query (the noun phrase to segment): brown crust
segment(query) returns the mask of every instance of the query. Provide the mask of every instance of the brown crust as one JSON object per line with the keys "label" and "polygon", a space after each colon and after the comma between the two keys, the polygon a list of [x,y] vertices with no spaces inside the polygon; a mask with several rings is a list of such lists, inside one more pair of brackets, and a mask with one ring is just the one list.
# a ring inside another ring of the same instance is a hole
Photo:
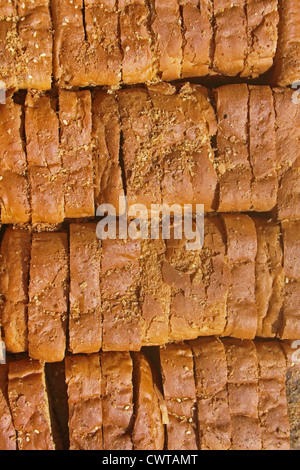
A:
{"label": "brown crust", "polygon": [[262,434],[262,450],[290,450],[290,430],[286,392],[286,382],[287,366],[285,356],[281,348],[280,343],[272,342],[258,343],[256,345],[259,368],[259,415]]}
{"label": "brown crust", "polygon": [[207,218],[204,224],[204,248],[200,251],[187,251],[185,246],[186,240],[167,240],[167,246],[166,261],[163,266],[163,274],[164,282],[172,288],[171,307],[169,329],[169,341],[179,341],[183,339],[193,339],[199,336],[220,335],[224,332],[226,321],[226,304],[230,280],[230,271],[225,256],[225,246],[222,228],[220,221]]}
{"label": "brown crust", "polygon": [[19,44],[17,62],[17,71],[18,87],[21,89],[30,89],[47,90],[51,89],[52,81],[52,27],[50,13],[50,0],[35,0],[29,1],[17,0],[18,17],[22,19],[18,22],[18,38]]}
{"label": "brown crust", "polygon": [[102,245],[101,284],[103,327],[103,350],[108,351],[140,351],[142,342],[142,319],[138,301],[138,293],[140,278],[140,263],[141,249],[139,240],[135,241],[129,240],[103,240]]}
{"label": "brown crust", "polygon": [[299,306],[300,296],[300,274],[299,255],[300,245],[299,241],[300,221],[290,222],[286,221],[282,223],[283,238],[284,252],[284,267],[285,283],[283,309],[283,321],[280,330],[280,337],[283,339],[297,340],[300,336]]}
{"label": "brown crust", "polygon": [[64,218],[64,204],[62,164],[59,152],[59,124],[57,116],[51,105],[51,100],[48,96],[34,94],[29,91],[26,98],[25,117],[26,149],[28,168],[28,178],[30,187],[31,197],[32,224],[40,224],[44,223],[55,224],[63,222]]}
{"label": "brown crust", "polygon": [[139,300],[142,312],[143,324],[142,342],[143,346],[152,346],[164,344],[168,343],[168,327],[170,310],[171,290],[169,286],[164,282],[162,271],[163,263],[165,258],[166,246],[164,240],[141,240],[141,283]]}
{"label": "brown crust", "polygon": [[278,192],[278,217],[280,220],[289,219],[296,219],[300,217],[300,193],[299,180],[298,176],[300,163],[299,152],[300,126],[300,106],[295,103],[294,91],[287,88],[275,88],[273,90],[276,118],[276,146],[278,165],[279,191]]}
{"label": "brown crust", "polygon": [[257,240],[255,226],[253,220],[245,215],[224,215],[223,218],[227,235],[227,251],[228,261],[231,268],[231,285],[227,305],[227,324],[223,336],[231,336],[244,339],[251,339],[255,338],[257,329],[258,315],[255,296],[255,261],[257,253]]}
{"label": "brown crust", "polygon": [[162,414],[160,408],[159,398],[156,392],[156,387],[150,363],[144,354],[140,353],[133,353],[134,381],[134,401],[135,419],[132,434],[133,450],[164,450],[164,427],[162,419]]}
{"label": "brown crust", "polygon": [[8,89],[17,87],[16,65],[15,56],[16,56],[17,34],[17,20],[16,22],[17,11],[15,3],[11,2],[2,2],[0,6],[0,65],[0,78],[5,84]]}
{"label": "brown crust", "polygon": [[228,392],[229,406],[231,418],[232,442],[232,450],[261,450],[262,446],[260,425],[258,413],[259,396],[258,387],[258,366],[256,350],[253,342],[248,340],[224,339],[223,342],[226,354],[228,369]]}
{"label": "brown crust", "polygon": [[249,89],[250,94],[249,99],[249,153],[252,172],[251,199],[251,209],[260,212],[267,212],[273,210],[277,204],[278,182],[276,170],[277,166],[276,142],[275,131],[275,115],[272,91],[269,87],[259,86],[250,86]]}
{"label": "brown crust", "polygon": [[47,362],[59,362],[64,359],[66,347],[67,297],[68,267],[68,242],[66,233],[45,233],[33,233],[31,259],[29,293],[28,320],[28,331],[29,351],[30,357]]}
{"label": "brown crust", "polygon": [[279,20],[278,7],[278,0],[247,0],[246,9],[247,7],[247,24],[248,46],[248,52],[243,73],[242,74],[243,77],[251,77],[256,78],[272,68],[274,56],[276,52],[278,39],[278,31],[277,29]]}
{"label": "brown crust", "polygon": [[91,217],[95,215],[94,192],[94,179],[93,164],[91,144],[92,120],[91,103],[91,95],[90,91],[86,91],[70,92],[61,90],[59,96],[60,139],[60,148],[62,155],[62,162],[65,173],[65,218],[76,218]]}
{"label": "brown crust", "polygon": [[88,224],[72,224],[70,227],[70,302],[69,325],[69,347],[73,354],[85,353],[85,354],[98,352],[101,348],[102,342],[102,319],[100,289],[100,272],[101,250],[100,242],[96,234],[96,223]]}
{"label": "brown crust", "polygon": [[216,338],[200,338],[190,343],[193,351],[197,402],[199,441],[201,450],[229,450],[231,446],[231,428],[230,417],[227,393],[227,364],[224,346],[220,340]]}
{"label": "brown crust", "polygon": [[133,387],[132,383],[133,367],[132,360],[129,353],[124,352],[118,353],[112,353],[106,352],[101,354],[102,384],[103,424],[103,446],[104,450],[133,450],[133,445],[131,436],[133,416]]}
{"label": "brown crust", "polygon": [[256,262],[256,301],[258,312],[258,323],[257,336],[267,338],[269,338],[277,336],[280,324],[284,287],[283,251],[281,243],[281,228],[276,222],[263,219],[254,219],[256,228],[258,247]]}
{"label": "brown crust", "polygon": [[8,227],[5,232],[1,243],[0,272],[0,292],[3,298],[3,305],[1,322],[4,334],[4,341],[8,352],[15,353],[21,353],[27,351],[28,347],[27,338],[27,316],[28,294],[29,268],[30,263],[31,235],[29,231],[25,230],[15,230],[11,227]]}
{"label": "brown crust", "polygon": [[224,212],[242,212],[251,210],[251,185],[252,175],[249,157],[248,114],[249,91],[247,85],[243,84],[241,85],[229,85],[223,86],[215,90],[215,97],[216,101],[218,122],[219,124],[217,136],[217,152],[216,159],[219,183],[220,187],[219,194],[219,205],[218,210]]}
{"label": "brown crust", "polygon": [[198,450],[198,444],[197,440],[196,393],[194,375],[193,354],[191,348],[184,344],[178,345],[169,345],[160,349],[160,357],[161,371],[163,383],[164,396],[168,413],[167,436],[167,450]]}
{"label": "brown crust", "polygon": [[300,54],[300,5],[298,0],[279,0],[279,11],[280,17],[278,46],[274,62],[275,66],[272,79],[274,84],[282,86],[290,85],[299,79],[300,73],[300,62],[299,58]]}
{"label": "brown crust", "polygon": [[124,197],[124,192],[121,169],[119,161],[121,134],[121,126],[118,103],[115,95],[111,95],[103,91],[97,91],[94,97],[92,105],[92,110],[93,114],[92,119],[92,133],[93,153],[95,176],[94,184],[95,188],[95,201],[97,207],[102,204],[112,204],[116,209],[118,214],[119,202],[119,197]]}
{"label": "brown crust", "polygon": [[9,450],[17,450],[16,433],[13,423],[12,417],[9,406],[8,393],[8,365],[1,364],[0,367],[0,451]]}
{"label": "brown crust", "polygon": [[158,64],[158,73],[162,80],[175,80],[181,78],[182,48],[182,43],[181,20],[179,6],[178,2],[175,0],[151,0],[152,12],[152,29],[154,34],[155,46]]}
{"label": "brown crust", "polygon": [[102,429],[102,414],[101,391],[101,377],[100,360],[98,354],[86,356],[79,355],[67,357],[65,362],[66,372],[66,381],[68,388],[69,418],[70,450],[103,450]]}
{"label": "brown crust", "polygon": [[152,80],[153,76],[153,70],[151,40],[151,35],[148,27],[150,20],[150,13],[145,0],[119,0],[118,5],[120,12],[120,30],[121,44],[123,53],[122,68],[122,76],[123,82],[127,84],[148,82]]}
{"label": "brown crust", "polygon": [[213,28],[212,24],[213,18],[213,9],[211,0],[181,0],[183,25],[183,52],[182,73],[182,77],[195,77],[208,75],[211,71],[211,51],[213,35]]}
{"label": "brown crust", "polygon": [[214,57],[213,70],[223,75],[234,76],[240,75],[243,71],[248,49],[247,30],[247,20],[245,10],[245,0],[214,0],[214,20],[215,24],[214,51]]}
{"label": "brown crust", "polygon": [[0,188],[1,216],[2,223],[8,224],[11,223],[21,223],[26,224],[30,219],[30,210],[28,192],[28,183],[25,175],[27,168],[26,156],[21,135],[21,116],[22,110],[20,105],[14,103],[11,97],[7,97],[6,105],[0,105],[0,172],[1,184]]}
{"label": "brown crust", "polygon": [[44,366],[40,362],[29,359],[23,359],[9,364],[9,379],[8,388],[9,400],[15,428],[17,432],[17,440],[19,450],[55,450],[56,446],[53,440],[52,434],[49,405],[46,387]]}

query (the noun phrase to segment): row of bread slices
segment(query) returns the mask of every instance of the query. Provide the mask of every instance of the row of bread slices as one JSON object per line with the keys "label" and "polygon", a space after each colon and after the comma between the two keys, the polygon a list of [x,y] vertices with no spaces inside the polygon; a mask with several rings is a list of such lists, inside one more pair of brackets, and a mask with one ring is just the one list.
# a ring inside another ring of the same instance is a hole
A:
{"label": "row of bread slices", "polygon": [[0,268],[0,290],[2,301],[0,305],[3,339],[9,352],[16,353],[28,351],[31,358],[49,362],[61,362],[67,349],[74,353],[92,353],[100,351],[138,351],[144,346],[155,346],[212,335],[249,339],[257,336],[267,338],[300,339],[299,301],[300,291],[300,244],[299,240],[300,222],[285,222],[281,224],[263,219],[252,219],[246,215],[228,215],[205,218],[203,250],[187,251],[186,240],[112,240],[98,240],[96,232],[96,223],[71,224],[68,232],[52,232],[32,233],[26,229],[7,228],[2,238]]}
{"label": "row of bread slices", "polygon": [[218,88],[211,94],[212,102],[207,89],[197,85],[184,84],[176,87],[166,83],[146,88],[133,88],[120,91],[115,95],[101,91],[60,91],[58,99],[29,91],[23,107],[10,97],[5,105],[0,105],[0,194],[1,218],[3,223],[57,224],[69,218],[93,217],[98,206],[104,203],[111,204],[119,214],[119,198],[127,194],[129,208],[134,204],[144,204],[148,209],[157,204],[192,204],[194,211],[197,204],[204,204],[205,211],[236,212],[264,212],[276,210],[281,220],[300,218],[299,171],[300,106],[293,90],[286,88],[271,88],[263,86],[229,85]]}
{"label": "row of bread slices", "polygon": [[210,337],[198,339],[188,343],[173,344],[152,352],[149,357],[143,353],[113,352],[102,352],[98,354],[68,356],[63,363],[50,367],[32,359],[10,360],[8,366],[0,366],[0,449],[45,450],[68,448],[76,450],[288,450],[290,446],[290,429],[286,388],[286,376],[290,363],[290,351],[288,346],[277,341],[261,342]]}
{"label": "row of bread slices", "polygon": [[82,87],[100,85],[118,86],[121,82],[128,84],[160,80],[174,80],[182,78],[220,75],[250,77],[257,77],[266,72],[275,64],[273,83],[284,85],[290,84],[299,78],[299,49],[300,37],[299,24],[300,10],[298,0],[236,0],[232,2],[221,0],[118,0],[11,0],[0,5],[1,57],[0,78],[8,88],[49,90],[52,84],[52,74],[60,87],[77,86]]}

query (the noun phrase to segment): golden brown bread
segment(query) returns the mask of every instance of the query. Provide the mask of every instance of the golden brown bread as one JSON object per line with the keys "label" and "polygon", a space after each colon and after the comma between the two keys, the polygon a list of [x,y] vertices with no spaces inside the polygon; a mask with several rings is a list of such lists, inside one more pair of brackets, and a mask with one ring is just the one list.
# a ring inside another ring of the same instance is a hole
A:
{"label": "golden brown bread", "polygon": [[163,400],[157,384],[156,384],[151,364],[147,358],[143,353],[133,353],[133,373],[134,395],[135,417],[132,433],[133,450],[164,450],[164,426],[162,414],[160,407]]}
{"label": "golden brown bread", "polygon": [[300,212],[299,166],[300,162],[299,155],[300,123],[300,106],[295,102],[293,90],[286,88],[273,88],[276,118],[276,147],[278,167],[279,190],[278,193],[278,218],[281,220],[299,218]]}
{"label": "golden brown bread", "polygon": [[284,255],[284,264],[285,282],[283,308],[283,319],[280,330],[280,337],[283,339],[287,339],[298,340],[300,336],[299,313],[300,287],[300,271],[299,258],[300,242],[299,237],[300,221],[290,222],[286,221],[282,223]]}
{"label": "golden brown bread", "polygon": [[227,392],[227,364],[224,346],[219,339],[213,337],[209,338],[200,338],[194,341],[190,342],[193,352],[194,358],[194,371],[196,388],[198,421],[199,445],[199,450],[229,450],[231,446],[231,426]]}
{"label": "golden brown bread", "polygon": [[3,305],[1,313],[1,323],[4,335],[3,336],[7,351],[11,353],[21,353],[28,350],[27,312],[28,304],[28,294],[29,272],[31,245],[31,235],[29,231],[25,229],[14,230],[11,226],[4,233],[1,245],[0,268],[0,290],[3,300]]}
{"label": "golden brown bread", "polygon": [[214,218],[205,220],[204,229],[204,246],[202,251],[186,251],[185,240],[167,240],[166,260],[163,266],[163,278],[165,283],[171,287],[171,303],[169,323],[169,341],[180,341],[184,337],[190,339],[197,338],[198,336],[221,335],[224,331],[226,323],[226,307],[230,278],[230,270],[225,255],[226,249],[222,224]]}
{"label": "golden brown bread", "polygon": [[281,321],[284,285],[285,283],[283,261],[283,248],[281,242],[281,228],[275,222],[261,218],[253,219],[256,227],[257,239],[257,252],[255,273],[256,281],[256,301],[258,313],[258,327],[256,335],[260,337],[270,338],[278,336]]}
{"label": "golden brown bread", "polygon": [[102,344],[102,316],[101,307],[100,284],[101,243],[96,234],[96,223],[88,224],[70,224],[70,301],[69,324],[69,348],[73,354],[84,353],[94,353],[100,351]]}
{"label": "golden brown bread", "polygon": [[248,48],[247,31],[247,19],[245,10],[246,0],[214,0],[213,4],[214,8],[215,35],[214,42],[214,60],[213,65],[215,70],[219,73],[230,76],[240,75],[244,70],[244,66]]}
{"label": "golden brown bread", "polygon": [[[286,393],[286,380],[287,368],[286,359],[279,343],[273,342],[257,342],[256,347],[258,359],[259,377],[259,404],[258,408],[262,434],[262,450],[290,450],[290,429]],[[280,428],[277,424],[280,423]]]}
{"label": "golden brown bread", "polygon": [[180,5],[182,5],[183,46],[182,78],[208,75],[211,71],[212,53],[211,49],[213,36],[213,6],[211,0],[180,0]]}
{"label": "golden brown bread", "polygon": [[93,164],[91,144],[92,124],[91,101],[91,95],[90,91],[80,91],[76,92],[60,91],[59,96],[60,141],[60,149],[62,156],[62,162],[65,173],[64,188],[65,186],[65,217],[68,218],[92,217],[95,213],[93,178]]}
{"label": "golden brown bread", "polygon": [[[299,107],[294,101],[293,90],[281,88],[272,89],[266,86],[227,85],[214,90],[216,113],[207,88],[187,83],[174,86],[163,83],[145,88],[130,88],[120,91],[117,95],[101,91],[96,92],[92,101],[90,91],[59,91],[59,111],[55,111],[56,102],[46,95],[28,93],[25,108],[25,127],[21,117],[24,110],[9,97],[6,105],[1,105],[2,159],[0,164],[2,223],[60,224],[64,218],[92,217],[98,204],[114,204],[117,215],[119,211],[119,197],[127,193],[129,208],[133,203],[144,204],[149,210],[152,204],[192,204],[194,212],[197,204],[204,204],[205,212],[217,211],[222,212],[262,212],[277,211],[280,220],[300,218],[300,186],[298,174],[300,162],[298,155],[299,125]],[[27,141],[26,156],[23,135],[25,131]],[[43,126],[45,115],[48,125]],[[58,132],[61,140],[57,146]],[[217,149],[213,149],[217,137]]]}
{"label": "golden brown bread", "polygon": [[140,350],[142,343],[142,315],[139,307],[138,298],[138,293],[140,278],[140,259],[141,251],[140,240],[131,240],[103,240],[102,247],[101,284],[103,327],[103,351],[123,351]]}
{"label": "golden brown bread", "polygon": [[9,405],[8,394],[8,365],[0,364],[0,451],[9,450],[17,450],[16,434]]}
{"label": "golden brown bread", "polygon": [[247,55],[242,76],[246,78],[250,76],[254,78],[264,73],[272,67],[274,58],[276,51],[278,39],[278,24],[279,20],[278,7],[278,0],[247,0],[246,4],[248,47]]}
{"label": "golden brown bread", "polygon": [[15,51],[17,40],[17,23],[16,19],[17,13],[16,4],[13,2],[2,2],[0,6],[0,79],[3,81],[7,88],[13,88],[17,86],[17,82],[15,58]]}
{"label": "golden brown bread", "polygon": [[133,450],[132,435],[133,407],[133,387],[132,383],[133,367],[132,360],[129,353],[123,352],[116,353],[102,352],[100,356],[102,375],[102,398],[103,420],[103,446],[104,450]]}
{"label": "golden brown bread", "polygon": [[118,215],[119,203],[119,197],[125,196],[124,192],[120,162],[121,125],[120,120],[118,103],[115,95],[111,95],[103,91],[97,91],[92,102],[92,138],[93,156],[95,177],[94,181],[95,191],[95,203],[97,207],[102,204],[112,204],[116,209]]}
{"label": "golden brown bread", "polygon": [[17,441],[19,450],[54,450],[60,447],[60,443],[54,441],[46,383],[44,366],[41,362],[30,359],[22,359],[15,362],[11,362],[9,366],[8,387],[9,400],[15,428],[17,432]]}
{"label": "golden brown bread", "polygon": [[257,253],[257,242],[255,226],[252,219],[245,215],[225,215],[223,216],[227,237],[227,255],[231,272],[231,284],[228,296],[227,307],[227,323],[223,336],[232,336],[236,338],[247,339],[251,339],[255,338],[257,329],[258,315],[255,296],[255,261]]}
{"label": "golden brown bread", "polygon": [[30,89],[47,90],[51,89],[52,81],[52,24],[50,14],[50,0],[32,0],[30,1],[16,0],[19,23],[18,21],[18,39],[17,62],[16,67],[18,83],[18,88],[23,89]]}
{"label": "golden brown bread", "polygon": [[152,81],[153,76],[153,61],[151,47],[151,34],[148,28],[150,20],[150,12],[146,0],[119,0],[118,5],[120,12],[120,33],[123,56],[122,65],[122,80],[127,84]]}
{"label": "golden brown bread", "polygon": [[[49,448],[61,449],[60,437],[55,426],[55,414],[62,413],[59,420],[65,433],[65,449],[88,450],[177,450],[181,448],[193,450],[216,450],[260,448],[267,450],[289,449],[291,443],[296,450],[299,443],[299,365],[295,364],[298,354],[286,343],[275,341],[242,341],[231,339],[220,340],[214,337],[210,337],[148,350],[147,357],[142,353],[105,353],[89,355],[69,355],[65,362],[46,365],[47,386],[45,382],[44,366],[36,360],[9,358],[10,372],[8,377],[8,366],[0,366],[0,404],[4,413],[0,422],[0,436],[4,435],[4,440],[0,441],[0,448],[16,448],[16,428],[19,439],[19,448],[42,450]],[[10,403],[7,397],[8,378]],[[67,444],[69,432],[71,445]],[[287,370],[287,391],[285,383]],[[162,385],[165,397],[161,393]],[[64,409],[65,404],[70,412]],[[14,420],[12,424],[11,410]]]}
{"label": "golden brown bread", "polygon": [[251,191],[251,208],[259,212],[267,212],[272,210],[276,207],[278,188],[278,183],[276,171],[277,163],[276,159],[275,116],[273,97],[271,88],[262,86],[261,87],[249,86],[249,93],[249,155],[252,174]]}
{"label": "golden brown bread", "polygon": [[158,76],[163,80],[175,80],[181,78],[182,46],[181,21],[179,6],[177,0],[150,0],[152,19],[151,27],[154,34],[156,61],[157,59]]}
{"label": "golden brown bread", "polygon": [[66,347],[66,335],[68,304],[67,303],[67,284],[69,275],[68,264],[68,242],[66,233],[45,233],[33,233],[30,272],[29,295],[28,318],[28,332],[29,354],[32,358],[47,362],[59,362],[64,359]]}
{"label": "golden brown bread", "polygon": [[11,223],[27,223],[30,219],[30,213],[28,187],[28,183],[26,177],[27,163],[21,133],[21,117],[22,111],[21,106],[15,103],[11,97],[7,97],[6,104],[0,104],[0,179],[1,183],[0,188],[1,216],[2,223],[8,224]]}
{"label": "golden brown bread", "polygon": [[67,357],[65,362],[66,374],[66,381],[68,388],[69,418],[70,450],[103,450],[102,433],[102,414],[101,391],[101,372],[99,355],[94,354],[85,356],[78,355]]}
{"label": "golden brown bread", "polygon": [[168,450],[197,450],[198,447],[196,401],[196,393],[194,377],[194,373],[193,356],[191,348],[185,344],[175,345],[172,344],[160,349],[160,360],[164,397],[166,404],[168,414],[167,433],[167,446]]}
{"label": "golden brown bread", "polygon": [[33,224],[40,224],[44,223],[55,224],[63,222],[65,214],[64,211],[64,195],[62,165],[61,157],[59,151],[59,124],[57,114],[52,108],[51,99],[46,96],[34,94],[28,92],[26,97],[25,118],[26,146],[26,152],[28,167],[28,178],[30,189],[31,201],[31,219]]}
{"label": "golden brown bread", "polygon": [[225,212],[232,212],[237,210],[242,212],[251,210],[251,184],[252,176],[249,155],[248,114],[249,91],[247,85],[244,84],[240,85],[229,85],[218,88],[215,92],[215,96],[218,120],[217,145],[217,150],[216,157],[219,185],[220,183],[219,198],[219,210]]}
{"label": "golden brown bread", "polygon": [[10,88],[25,89],[29,88],[43,90],[51,89],[52,77],[52,27],[49,6],[49,0],[37,0],[27,1],[16,0],[3,3],[0,8],[0,29],[1,45],[3,45],[0,50],[1,63],[0,70],[0,78],[5,84],[6,88]]}
{"label": "golden brown bread", "polygon": [[274,84],[284,86],[290,85],[299,80],[300,68],[300,61],[299,57],[300,45],[300,3],[296,0],[279,0],[279,11],[280,17],[278,45],[276,55],[274,59],[274,70],[272,76],[272,80]]}
{"label": "golden brown bread", "polygon": [[164,240],[141,240],[141,271],[140,296],[139,300],[142,313],[142,330],[143,346],[153,346],[167,343],[169,335],[169,316],[171,296],[171,287],[164,282],[162,269],[165,257],[166,245]]}
{"label": "golden brown bread", "polygon": [[262,450],[262,443],[261,430],[258,412],[259,399],[258,384],[258,361],[255,346],[253,342],[248,340],[228,339],[224,339],[223,342],[225,348],[228,370],[228,382],[227,387],[229,408],[231,419],[231,450]]}

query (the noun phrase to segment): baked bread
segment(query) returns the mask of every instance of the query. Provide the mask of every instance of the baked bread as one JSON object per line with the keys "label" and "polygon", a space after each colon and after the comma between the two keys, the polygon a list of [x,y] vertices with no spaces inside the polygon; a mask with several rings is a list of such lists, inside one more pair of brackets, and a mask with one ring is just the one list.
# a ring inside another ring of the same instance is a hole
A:
{"label": "baked bread", "polygon": [[68,242],[66,233],[50,233],[52,232],[33,233],[32,244],[30,271],[28,318],[28,332],[29,354],[32,358],[47,362],[59,362],[64,359],[66,347],[66,335],[68,304],[67,303],[67,284],[69,275],[68,262]]}
{"label": "baked bread", "polygon": [[62,170],[62,162],[59,150],[59,126],[58,117],[52,107],[51,99],[48,96],[28,93],[26,98],[25,115],[26,151],[28,170],[28,178],[30,190],[31,214],[31,220],[33,224],[57,224],[63,222],[65,217],[64,206],[64,190],[63,186],[64,178]]}
{"label": "baked bread", "polygon": [[91,95],[90,91],[80,91],[76,92],[60,91],[59,96],[60,141],[60,150],[65,176],[64,182],[65,192],[64,196],[65,202],[65,218],[71,218],[93,217],[95,213],[93,178],[93,164],[91,144],[92,131]]}
{"label": "baked bread", "polygon": [[227,395],[227,381],[228,377],[226,356],[224,346],[219,339],[211,337],[212,338],[200,338],[190,343],[193,351],[194,361],[194,373],[196,389],[198,422],[199,446],[199,450],[229,450],[231,446],[231,424],[228,400]]}
{"label": "baked bread", "polygon": [[26,156],[21,136],[21,116],[22,110],[20,105],[14,103],[12,97],[8,97],[5,105],[0,104],[0,174],[1,182],[0,191],[1,217],[2,223],[8,224],[13,223],[18,223],[25,224],[30,221],[30,213],[28,183],[26,176],[27,165]]}
{"label": "baked bread", "polygon": [[101,243],[96,234],[96,223],[88,224],[70,224],[70,301],[69,324],[69,349],[73,354],[86,353],[94,353],[100,351],[102,344],[102,316],[101,307],[100,284]]}
{"label": "baked bread", "polygon": [[100,359],[98,354],[84,356],[78,355],[67,357],[65,363],[66,382],[68,387],[69,423],[68,421],[70,440],[70,450],[103,450],[102,427],[102,414],[101,391],[101,378]]}
{"label": "baked bread", "polygon": [[56,435],[50,410],[46,383],[44,365],[38,361],[30,359],[23,359],[9,363],[8,386],[8,391],[10,407],[17,436],[18,450],[59,450],[61,447],[60,437]]}
{"label": "baked bread", "polygon": [[284,339],[289,339],[298,340],[300,333],[298,319],[299,315],[298,304],[300,297],[300,271],[298,251],[300,247],[299,239],[300,221],[290,222],[286,221],[282,223],[283,235],[284,257],[284,264],[285,282],[283,308],[283,321],[280,330],[280,336]]}
{"label": "baked bread", "polygon": [[299,80],[300,66],[299,54],[300,46],[300,6],[298,0],[279,0],[279,11],[280,15],[279,32],[278,45],[276,55],[274,59],[274,70],[272,76],[272,81],[277,85],[284,86],[291,85]]}
{"label": "baked bread", "polygon": [[95,192],[95,200],[96,208],[102,204],[111,204],[116,209],[116,213],[119,214],[119,198],[125,196],[123,185],[122,174],[120,163],[121,127],[118,102],[115,95],[111,95],[103,91],[97,91],[93,98],[92,107],[92,142],[94,169],[95,176],[94,180]]}
{"label": "baked bread", "polygon": [[[280,344],[275,342],[258,342],[256,345],[259,369],[259,404],[258,408],[261,427],[262,445],[262,449],[275,450],[290,450],[290,428],[286,395],[286,381],[287,369],[286,358]],[[278,422],[282,423],[278,428]]]}
{"label": "baked bread", "polygon": [[133,369],[133,365],[131,357],[129,353],[125,352],[112,353],[108,352],[103,352],[100,356],[102,375],[102,398],[103,420],[103,446],[104,450],[133,450],[132,433],[131,435],[133,416],[133,386],[132,381]]}
{"label": "baked bread", "polygon": [[248,340],[224,339],[223,342],[225,348],[228,370],[228,386],[227,384],[229,409],[231,420],[231,446],[232,450],[262,450],[262,431],[260,425],[258,408],[259,402],[258,375],[258,359],[254,343]]}
{"label": "baked bread", "polygon": [[167,446],[168,450],[197,450],[198,446],[197,425],[196,400],[196,394],[194,376],[193,356],[191,348],[187,345],[172,345],[172,344],[160,349],[160,361],[163,386],[163,392],[168,414],[167,433]]}
{"label": "baked bread", "polygon": [[[18,434],[18,449],[61,449],[60,431],[63,431],[64,449],[81,450],[180,450],[218,450],[260,448],[266,450],[282,450],[297,447],[299,438],[299,392],[297,388],[299,367],[291,362],[296,357],[287,343],[275,341],[251,341],[210,337],[148,350],[147,353],[104,353],[88,355],[69,355],[65,362],[45,365],[25,358],[18,360],[9,357],[9,366],[0,366],[0,402],[3,412],[0,422],[0,448],[4,450],[15,448]],[[9,393],[9,402],[7,396],[7,386]]]}
{"label": "baked bread", "polygon": [[252,220],[246,215],[224,215],[223,218],[227,236],[227,255],[229,264],[231,271],[231,283],[228,296],[227,305],[227,322],[223,336],[232,336],[236,338],[247,339],[251,339],[255,338],[257,327],[258,315],[255,296],[255,261],[257,253],[257,242],[255,226]]}
{"label": "baked bread", "polygon": [[134,395],[135,417],[132,433],[133,450],[154,450],[156,451],[164,449],[165,433],[163,420],[163,416],[161,408],[163,404],[163,398],[150,362],[143,353],[133,353],[133,373]]}
{"label": "baked bread", "polygon": [[258,314],[258,326],[256,336],[267,338],[276,337],[278,334],[281,321],[283,300],[283,295],[285,280],[284,276],[283,257],[283,249],[281,241],[281,227],[273,221],[260,218],[253,219],[256,227],[257,241],[257,253],[255,270],[256,286],[256,302]]}
{"label": "baked bread", "polygon": [[212,51],[213,29],[213,6],[211,0],[180,0],[182,11],[183,45],[182,78],[208,75],[212,73]]}
{"label": "baked bread", "polygon": [[0,451],[9,450],[17,450],[16,432],[14,426],[10,409],[9,405],[8,394],[8,365],[1,364],[0,367],[0,415]]}
{"label": "baked bread", "polygon": [[28,298],[29,272],[31,249],[31,235],[29,231],[25,229],[14,229],[10,226],[4,233],[1,244],[0,269],[0,292],[3,299],[3,304],[1,310],[1,322],[3,333],[3,340],[5,343],[7,351],[11,353],[21,353],[28,350],[28,339],[27,320]]}

